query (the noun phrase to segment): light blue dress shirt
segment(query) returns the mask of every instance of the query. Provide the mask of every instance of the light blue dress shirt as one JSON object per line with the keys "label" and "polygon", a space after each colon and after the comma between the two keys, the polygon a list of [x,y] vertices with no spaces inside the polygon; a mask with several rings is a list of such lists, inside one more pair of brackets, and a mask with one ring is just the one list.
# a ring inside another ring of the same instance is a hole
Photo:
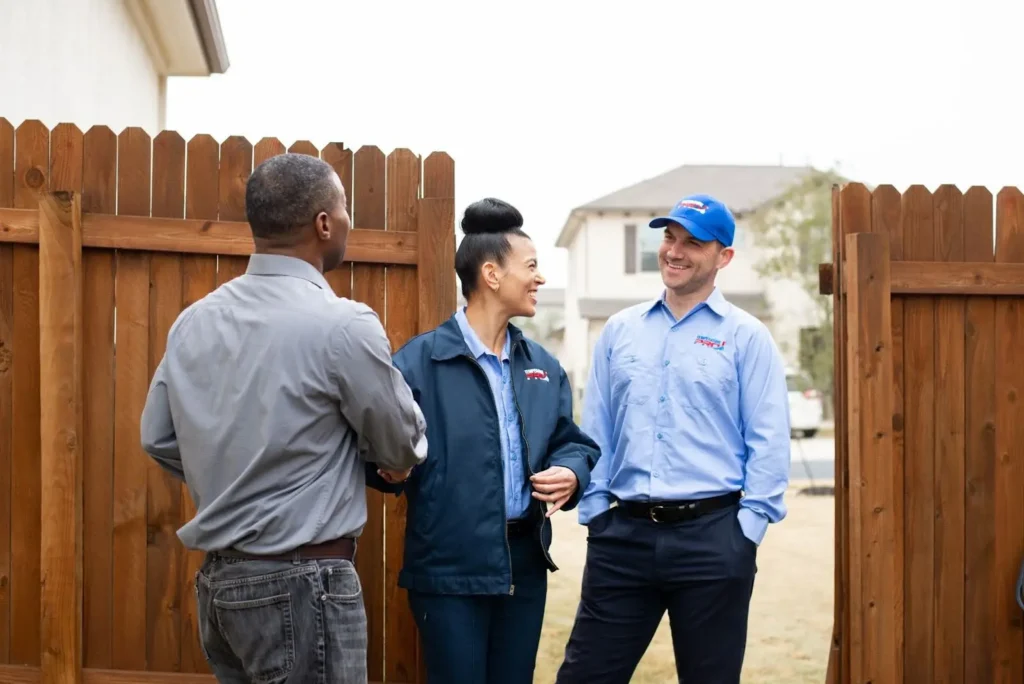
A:
{"label": "light blue dress shirt", "polygon": [[666,501],[705,498],[743,490],[738,517],[745,536],[760,545],[769,523],[785,518],[784,493],[788,485],[790,465],[790,437],[788,399],[784,362],[767,328],[753,316],[730,304],[716,287],[708,299],[677,321],[662,298],[629,308],[610,317],[596,344],[584,404],[582,428],[596,440],[602,453],[578,509],[579,522],[584,525],[611,506],[613,500]]}
{"label": "light blue dress shirt", "polygon": [[523,461],[521,424],[513,393],[509,355],[510,351],[510,337],[507,332],[500,360],[479,338],[468,322],[463,308],[456,311],[456,319],[470,352],[484,370],[491,388],[499,420],[506,503],[507,519],[522,518],[527,512],[531,499],[530,488],[525,476],[525,465]]}

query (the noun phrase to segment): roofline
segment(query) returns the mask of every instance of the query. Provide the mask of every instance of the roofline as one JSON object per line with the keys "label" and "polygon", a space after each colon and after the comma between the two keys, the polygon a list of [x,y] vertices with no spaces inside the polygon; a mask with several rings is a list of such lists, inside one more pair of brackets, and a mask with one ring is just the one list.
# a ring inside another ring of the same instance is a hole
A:
{"label": "roofline", "polygon": [[189,0],[189,4],[210,73],[224,74],[230,66],[226,48],[226,44],[220,22],[215,0]]}

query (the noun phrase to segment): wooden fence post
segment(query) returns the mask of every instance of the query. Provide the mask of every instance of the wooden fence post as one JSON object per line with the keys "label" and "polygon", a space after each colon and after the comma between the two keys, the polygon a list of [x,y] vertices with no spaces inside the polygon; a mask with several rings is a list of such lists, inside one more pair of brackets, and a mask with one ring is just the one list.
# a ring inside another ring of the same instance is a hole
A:
{"label": "wooden fence post", "polygon": [[855,233],[846,236],[844,277],[846,293],[847,367],[846,381],[849,473],[848,604],[852,619],[848,643],[851,649],[850,682],[897,682],[901,657],[902,621],[898,619],[897,583],[902,583],[902,560],[893,553],[896,525],[894,497],[903,493],[894,491],[893,434],[893,363],[890,278],[889,235],[877,233]]}
{"label": "wooden fence post", "polygon": [[39,310],[40,324],[41,536],[41,683],[46,684],[80,684],[82,680],[82,565],[83,465],[82,422],[83,296],[81,194],[68,192],[50,192],[39,199]]}

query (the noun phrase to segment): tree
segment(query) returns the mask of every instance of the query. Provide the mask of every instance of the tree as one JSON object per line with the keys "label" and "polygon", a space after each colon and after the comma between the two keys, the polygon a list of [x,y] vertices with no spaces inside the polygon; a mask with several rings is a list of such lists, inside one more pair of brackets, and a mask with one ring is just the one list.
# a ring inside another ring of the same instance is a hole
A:
{"label": "tree", "polygon": [[790,280],[800,285],[817,307],[818,328],[802,331],[799,357],[801,368],[827,399],[828,410],[833,391],[833,332],[832,298],[818,294],[818,265],[832,260],[832,217],[831,200],[832,186],[846,181],[835,172],[813,170],[779,196],[770,204],[753,213],[750,221],[751,231],[761,256],[754,267],[761,277]]}

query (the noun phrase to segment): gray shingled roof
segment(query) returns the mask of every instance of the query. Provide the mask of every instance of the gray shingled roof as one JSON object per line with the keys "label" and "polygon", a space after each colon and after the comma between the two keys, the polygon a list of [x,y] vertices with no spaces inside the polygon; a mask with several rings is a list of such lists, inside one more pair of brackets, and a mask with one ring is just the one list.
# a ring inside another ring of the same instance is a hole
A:
{"label": "gray shingled roof", "polygon": [[579,229],[583,215],[592,211],[623,211],[663,213],[671,209],[679,199],[690,194],[707,193],[724,202],[734,214],[741,215],[759,207],[775,198],[806,175],[815,170],[809,166],[690,165],[683,165],[667,172],[619,190],[579,206],[572,210],[556,241],[556,246],[568,248]]}
{"label": "gray shingled roof", "polygon": [[576,208],[592,210],[669,210],[681,197],[695,193],[707,193],[721,200],[735,213],[744,213],[756,208],[777,196],[813,169],[807,166],[768,166],[684,165],[670,171],[619,190]]}

